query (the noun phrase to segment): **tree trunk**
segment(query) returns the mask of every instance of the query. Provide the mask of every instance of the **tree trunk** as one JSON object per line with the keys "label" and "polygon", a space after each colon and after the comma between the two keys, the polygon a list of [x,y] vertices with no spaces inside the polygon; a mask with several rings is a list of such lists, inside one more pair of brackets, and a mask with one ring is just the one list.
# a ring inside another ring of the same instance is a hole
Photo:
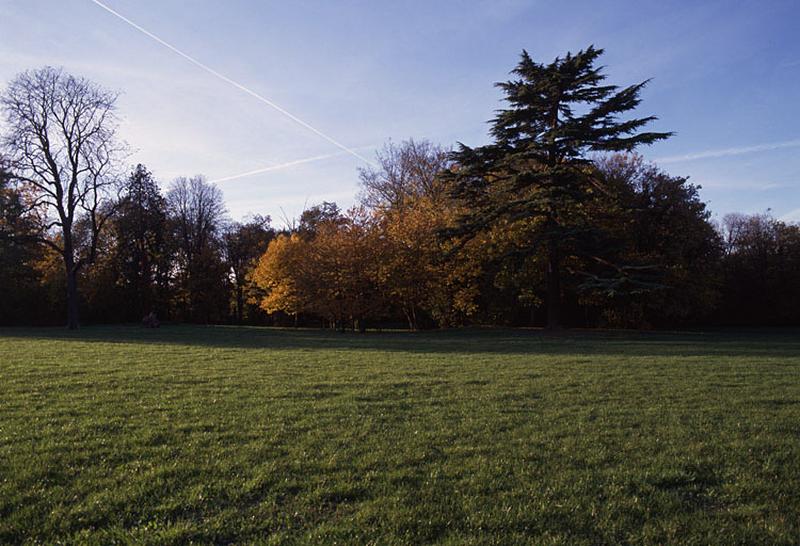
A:
{"label": "tree trunk", "polygon": [[408,327],[410,331],[415,331],[416,329],[415,319],[412,313],[408,307],[404,307],[403,311],[407,320]]}
{"label": "tree trunk", "polygon": [[77,269],[71,264],[66,264],[66,271],[67,305],[67,328],[73,330],[79,328],[79,308],[77,284]]}
{"label": "tree trunk", "polygon": [[561,325],[561,298],[560,257],[557,242],[553,240],[548,241],[547,280],[547,330],[554,330],[560,329]]}
{"label": "tree trunk", "polygon": [[241,284],[237,284],[236,295],[236,308],[237,322],[240,326],[243,322],[243,304],[244,306],[243,289]]}

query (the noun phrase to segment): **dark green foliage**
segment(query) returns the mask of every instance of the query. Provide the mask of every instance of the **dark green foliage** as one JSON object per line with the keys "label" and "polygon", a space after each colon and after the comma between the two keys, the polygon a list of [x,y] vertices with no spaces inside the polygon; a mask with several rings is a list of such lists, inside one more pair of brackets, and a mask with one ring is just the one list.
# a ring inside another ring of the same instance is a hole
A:
{"label": "dark green foliage", "polygon": [[35,240],[36,231],[33,222],[26,214],[27,208],[22,195],[12,183],[11,173],[0,157],[0,285],[3,289],[3,296],[0,300],[0,324],[30,324],[44,321],[46,298],[40,287],[40,273],[35,269],[36,262],[42,258],[44,250]]}
{"label": "dark green foliage", "polygon": [[[603,67],[596,65],[603,50],[591,47],[543,65],[524,52],[509,81],[498,83],[506,103],[491,122],[492,144],[475,148],[462,146],[454,153],[425,140],[388,144],[376,154],[378,167],[361,170],[362,204],[345,213],[332,201],[309,208],[283,232],[309,244],[295,246],[290,273],[272,264],[268,271],[287,282],[255,284],[249,276],[275,234],[265,217],[229,224],[221,191],[201,177],[177,179],[163,198],[151,173],[138,164],[118,195],[117,175],[108,170],[115,152],[114,95],[85,80],[48,67],[18,75],[2,98],[8,129],[1,140],[13,170],[0,163],[0,283],[7,291],[0,305],[0,324],[55,323],[67,311],[69,327],[77,327],[79,307],[84,321],[95,323],[138,322],[151,311],[163,320],[213,323],[317,325],[371,318],[370,325],[449,326],[469,324],[653,328],[698,326],[710,324],[799,325],[800,315],[800,228],[763,215],[729,215],[717,233],[695,184],[656,168],[629,151],[671,135],[644,129],[655,117],[631,117],[647,81],[626,87],[607,85]],[[64,120],[85,118],[87,147],[74,140]],[[258,306],[272,294],[283,305]],[[32,123],[38,116],[55,117],[52,123]],[[74,147],[100,155],[94,161]],[[297,313],[297,301],[305,302],[305,311]],[[90,101],[91,109],[75,106]]]}
{"label": "dark green foliage", "polygon": [[341,223],[343,219],[342,211],[336,203],[324,201],[323,203],[311,207],[303,211],[295,231],[305,238],[313,238],[319,226],[323,224],[332,224]]}
{"label": "dark green foliage", "polygon": [[224,260],[222,236],[225,218],[225,210],[222,192],[215,186],[207,182],[201,177],[175,179],[166,197],[171,226],[171,232],[177,252],[173,259],[174,274],[172,295],[177,318],[188,321],[205,323],[220,322],[227,320],[230,290],[228,268]]}
{"label": "dark green foliage", "polygon": [[242,324],[246,318],[252,322],[258,317],[263,317],[263,312],[259,309],[258,305],[248,301],[250,295],[254,295],[256,288],[247,277],[255,266],[256,262],[267,249],[269,243],[275,236],[275,231],[270,225],[270,216],[257,216],[244,223],[233,223],[226,229],[222,239],[225,259],[230,271],[230,275],[233,288],[233,300],[234,316],[237,323]]}
{"label": "dark green foliage", "polygon": [[[591,47],[574,55],[569,54],[546,65],[534,62],[525,50],[513,73],[517,79],[499,83],[509,107],[499,111],[492,125],[493,144],[474,149],[462,145],[453,158],[458,167],[451,174],[452,193],[469,209],[455,234],[470,236],[498,222],[530,222],[533,218],[541,220],[525,245],[516,250],[520,253],[534,254],[543,245],[547,290],[548,327],[558,327],[561,321],[562,271],[564,261],[575,255],[585,255],[597,228],[586,214],[589,204],[606,190],[593,174],[587,154],[591,152],[625,151],[669,137],[670,133],[638,132],[655,117],[636,118],[624,120],[619,117],[638,106],[645,82],[621,89],[616,86],[603,84],[606,77],[595,63],[604,50]],[[599,256],[596,265],[608,265],[605,275],[616,275],[624,271]]]}
{"label": "dark green foliage", "polygon": [[768,214],[747,215],[731,214],[725,217],[720,227],[725,243],[725,255],[723,259],[723,296],[717,320],[727,324],[787,325],[800,323],[800,226],[786,224],[775,219]]}
{"label": "dark green foliage", "polygon": [[564,334],[549,336],[533,331],[474,330],[416,334],[345,335],[319,331],[166,326],[158,330],[88,327],[76,333],[53,329],[0,331],[0,375],[4,389],[0,411],[0,543],[89,544],[429,544],[797,544],[800,540],[800,338],[797,331],[717,334]]}
{"label": "dark green foliage", "polygon": [[[653,116],[622,121],[618,117],[636,108],[641,100],[639,96],[647,81],[621,89],[614,85],[601,85],[606,77],[595,63],[604,51],[591,46],[575,55],[569,54],[546,65],[534,62],[524,50],[520,62],[511,73],[519,78],[498,84],[511,108],[499,111],[491,130],[497,146],[506,151],[524,154],[526,158],[551,169],[561,167],[567,175],[572,172],[576,162],[586,162],[586,152],[632,151],[635,147],[669,137],[671,133],[636,132],[657,118]],[[544,172],[543,183],[551,183],[553,192],[568,190],[570,186],[552,181],[552,173]],[[524,171],[517,173],[521,178],[538,176]]]}
{"label": "dark green foliage", "polygon": [[670,176],[653,165],[645,163],[640,156],[619,154],[605,157],[596,163],[605,185],[619,203],[613,214],[605,216],[604,232],[612,234],[617,243],[608,246],[617,250],[616,263],[640,264],[633,277],[650,280],[654,289],[637,292],[626,290],[597,298],[602,324],[633,327],[674,325],[687,322],[696,323],[708,319],[714,308],[719,303],[721,240],[710,220],[710,213],[700,199],[697,186],[690,184],[686,178]]}
{"label": "dark green foliage", "polygon": [[168,314],[170,262],[170,237],[166,203],[153,176],[143,165],[138,164],[130,176],[113,223],[113,235],[116,239],[115,258],[120,265],[120,278],[118,282],[124,293],[124,300],[132,304],[127,319],[137,321],[152,311],[165,318]]}
{"label": "dark green foliage", "polygon": [[95,322],[137,322],[152,311],[164,319],[170,316],[170,270],[174,251],[165,201],[153,176],[143,165],[138,164],[128,176],[116,206],[116,210],[102,239],[100,256],[95,265],[85,274],[86,280],[83,292],[87,318]]}

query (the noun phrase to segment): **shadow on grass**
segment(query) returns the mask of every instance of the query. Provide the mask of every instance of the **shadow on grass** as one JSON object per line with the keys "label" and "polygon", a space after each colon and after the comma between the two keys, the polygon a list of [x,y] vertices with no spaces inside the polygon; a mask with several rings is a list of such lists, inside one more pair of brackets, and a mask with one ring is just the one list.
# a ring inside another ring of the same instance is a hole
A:
{"label": "shadow on grass", "polygon": [[674,356],[715,356],[800,357],[800,329],[722,330],[703,332],[652,332],[585,330],[573,330],[551,333],[536,329],[473,328],[420,332],[371,332],[364,334],[331,332],[326,330],[232,326],[168,325],[158,329],[129,326],[91,326],[75,331],[58,328],[0,328],[0,340],[9,338],[39,340],[145,344],[171,344],[235,349],[396,351],[414,353],[491,354],[523,355],[528,354],[567,355]]}

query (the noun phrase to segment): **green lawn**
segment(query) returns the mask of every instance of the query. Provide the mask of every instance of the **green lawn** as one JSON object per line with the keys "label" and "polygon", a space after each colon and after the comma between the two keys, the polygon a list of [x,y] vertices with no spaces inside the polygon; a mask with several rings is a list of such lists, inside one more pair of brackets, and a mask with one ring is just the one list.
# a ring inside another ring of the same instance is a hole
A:
{"label": "green lawn", "polygon": [[166,327],[156,331],[129,327],[97,327],[73,333],[58,329],[0,329],[0,543],[176,543],[500,544],[523,543],[546,544],[795,544],[800,543],[800,332],[653,334],[575,332],[551,337],[536,331],[480,330],[425,333],[339,334],[326,332],[217,327]]}

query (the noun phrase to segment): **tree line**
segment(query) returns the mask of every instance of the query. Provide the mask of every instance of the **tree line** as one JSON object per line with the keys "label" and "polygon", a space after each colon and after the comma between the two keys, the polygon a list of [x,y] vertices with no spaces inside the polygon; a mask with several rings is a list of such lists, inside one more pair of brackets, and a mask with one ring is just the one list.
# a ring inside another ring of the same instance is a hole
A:
{"label": "tree line", "polygon": [[376,165],[358,170],[362,190],[356,205],[346,211],[327,201],[309,208],[293,223],[277,230],[264,215],[233,223],[227,216],[221,191],[201,177],[175,179],[164,191],[143,164],[121,175],[126,150],[116,140],[115,95],[89,81],[49,67],[20,74],[0,97],[6,124],[0,168],[0,280],[7,293],[0,301],[0,324],[24,324],[91,323],[133,322],[149,316],[172,321],[320,326],[341,329],[402,326],[412,329],[478,324],[605,327],[664,327],[714,325],[800,325],[800,227],[764,215],[729,214],[716,223],[699,195],[699,186],[645,161],[635,150],[672,135],[645,129],[656,117],[630,117],[647,82],[621,87],[607,84],[598,60],[603,50],[593,47],[539,64],[524,51],[509,81],[498,83],[506,101],[491,123],[491,142],[485,146],[449,149],[422,139],[387,144],[376,154]]}

